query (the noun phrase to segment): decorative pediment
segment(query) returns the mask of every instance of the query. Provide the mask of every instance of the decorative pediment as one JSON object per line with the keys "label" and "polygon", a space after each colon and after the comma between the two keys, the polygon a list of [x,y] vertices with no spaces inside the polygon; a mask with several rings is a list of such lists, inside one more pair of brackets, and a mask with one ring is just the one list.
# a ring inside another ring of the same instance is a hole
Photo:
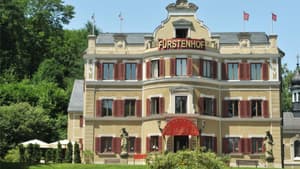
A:
{"label": "decorative pediment", "polygon": [[196,11],[198,10],[198,6],[193,3],[188,3],[188,0],[177,0],[176,3],[172,3],[167,6],[166,9],[169,11],[179,9],[189,9],[195,12]]}
{"label": "decorative pediment", "polygon": [[172,22],[172,23],[175,27],[178,26],[182,26],[191,27],[192,26],[192,22],[184,19],[181,19],[177,20]]}

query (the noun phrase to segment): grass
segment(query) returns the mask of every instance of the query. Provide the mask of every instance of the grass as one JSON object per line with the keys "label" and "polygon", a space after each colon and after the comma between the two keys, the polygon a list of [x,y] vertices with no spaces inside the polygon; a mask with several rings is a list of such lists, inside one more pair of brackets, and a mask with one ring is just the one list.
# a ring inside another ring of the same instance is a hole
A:
{"label": "grass", "polygon": [[[0,169],[147,169],[147,166],[145,165],[100,165],[92,164],[88,165],[80,164],[53,164],[39,165],[27,166],[23,166],[17,163],[1,163],[0,161]],[[238,169],[253,169],[253,167],[251,168],[242,167]],[[232,169],[236,169],[238,168],[232,167],[230,168]],[[266,169],[264,168],[256,168],[259,169]]]}

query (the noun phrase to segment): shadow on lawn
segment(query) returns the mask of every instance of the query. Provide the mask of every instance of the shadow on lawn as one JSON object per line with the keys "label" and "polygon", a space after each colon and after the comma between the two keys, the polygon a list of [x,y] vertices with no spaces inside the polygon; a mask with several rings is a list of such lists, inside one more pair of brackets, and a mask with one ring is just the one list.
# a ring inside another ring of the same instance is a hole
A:
{"label": "shadow on lawn", "polygon": [[4,162],[0,162],[0,169],[29,169],[29,166],[23,163],[12,163]]}

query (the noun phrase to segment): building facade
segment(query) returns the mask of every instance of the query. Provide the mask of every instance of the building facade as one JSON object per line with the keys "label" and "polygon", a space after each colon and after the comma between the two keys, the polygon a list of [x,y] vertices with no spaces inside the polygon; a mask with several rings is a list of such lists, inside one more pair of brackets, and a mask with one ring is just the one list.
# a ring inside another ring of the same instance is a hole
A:
{"label": "building facade", "polygon": [[299,64],[297,64],[297,69],[295,74],[292,79],[291,84],[291,88],[290,88],[292,95],[292,112],[284,112],[283,115],[283,135],[284,157],[284,165],[287,166],[300,166],[300,113],[300,79]]}
{"label": "building facade", "polygon": [[121,140],[121,129],[125,128],[129,135],[128,143],[129,161],[133,159],[131,155],[168,151],[174,152],[188,148],[193,149],[200,146],[215,152],[220,155],[227,154],[231,156],[231,164],[235,165],[235,159],[255,159],[260,160],[264,153],[263,142],[267,130],[272,134],[274,142],[273,150],[274,160],[274,166],[281,167],[282,162],[281,151],[281,124],[280,89],[281,85],[280,73],[281,59],[285,54],[277,47],[277,35],[267,35],[261,32],[211,32],[196,16],[198,6],[185,0],[177,0],[166,7],[168,14],[167,18],[151,33],[100,33],[97,37],[92,35],[88,36],[88,47],[83,57],[85,61],[85,79],[81,81],[76,81],[74,87],[69,106],[68,129],[68,139],[80,142],[83,150],[90,150],[95,153],[94,163],[105,163],[105,159],[119,159]]}

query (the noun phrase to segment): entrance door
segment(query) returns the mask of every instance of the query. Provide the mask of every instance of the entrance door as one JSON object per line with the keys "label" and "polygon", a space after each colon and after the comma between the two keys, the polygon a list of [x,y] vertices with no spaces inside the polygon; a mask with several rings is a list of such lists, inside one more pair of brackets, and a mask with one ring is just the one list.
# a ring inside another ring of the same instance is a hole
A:
{"label": "entrance door", "polygon": [[180,150],[184,150],[189,148],[189,140],[188,136],[174,136],[174,152],[176,152]]}

